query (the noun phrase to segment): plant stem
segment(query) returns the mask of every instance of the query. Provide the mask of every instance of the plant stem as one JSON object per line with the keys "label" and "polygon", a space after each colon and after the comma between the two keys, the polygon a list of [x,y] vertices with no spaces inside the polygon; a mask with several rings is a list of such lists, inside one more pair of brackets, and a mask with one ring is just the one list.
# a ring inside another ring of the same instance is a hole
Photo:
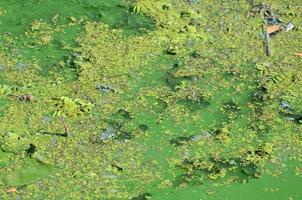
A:
{"label": "plant stem", "polygon": [[270,40],[270,36],[267,30],[267,23],[266,20],[264,25],[265,39],[265,52],[267,56],[270,56],[271,54],[271,50],[269,40]]}
{"label": "plant stem", "polygon": [[61,121],[64,127],[64,134],[67,136],[70,134],[69,129],[66,122],[65,121],[63,115],[61,118]]}

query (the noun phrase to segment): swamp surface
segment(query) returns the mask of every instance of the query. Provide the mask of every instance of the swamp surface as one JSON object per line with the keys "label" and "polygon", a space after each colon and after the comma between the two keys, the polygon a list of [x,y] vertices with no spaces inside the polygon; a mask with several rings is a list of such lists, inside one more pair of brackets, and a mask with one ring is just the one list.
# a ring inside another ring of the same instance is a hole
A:
{"label": "swamp surface", "polygon": [[302,199],[302,6],[301,0],[237,1],[181,0],[0,0],[0,200],[80,199],[183,200],[207,199],[252,200],[256,199],[297,200]]}

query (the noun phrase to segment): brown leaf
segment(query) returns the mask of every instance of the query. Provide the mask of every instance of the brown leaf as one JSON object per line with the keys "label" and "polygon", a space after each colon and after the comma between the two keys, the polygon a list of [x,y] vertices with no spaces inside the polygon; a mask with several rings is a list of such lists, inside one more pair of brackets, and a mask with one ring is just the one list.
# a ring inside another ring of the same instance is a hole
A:
{"label": "brown leaf", "polygon": [[17,192],[17,189],[13,187],[11,189],[10,187],[7,191],[7,193],[13,193]]}
{"label": "brown leaf", "polygon": [[294,55],[302,57],[302,52],[297,52],[295,53],[294,54]]}
{"label": "brown leaf", "polygon": [[267,33],[271,34],[279,31],[281,27],[281,25],[270,25],[266,27],[267,29]]}

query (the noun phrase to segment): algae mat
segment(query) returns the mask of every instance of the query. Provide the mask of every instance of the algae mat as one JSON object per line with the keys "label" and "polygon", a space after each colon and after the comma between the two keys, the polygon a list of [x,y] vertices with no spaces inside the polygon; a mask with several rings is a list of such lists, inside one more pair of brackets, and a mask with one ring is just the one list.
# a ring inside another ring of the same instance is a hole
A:
{"label": "algae mat", "polygon": [[278,0],[266,2],[254,1],[144,0],[65,0],[1,0],[0,8],[0,199],[161,199],[302,199],[302,193],[299,189],[302,185],[302,97],[302,60],[302,3],[297,0],[289,2]]}

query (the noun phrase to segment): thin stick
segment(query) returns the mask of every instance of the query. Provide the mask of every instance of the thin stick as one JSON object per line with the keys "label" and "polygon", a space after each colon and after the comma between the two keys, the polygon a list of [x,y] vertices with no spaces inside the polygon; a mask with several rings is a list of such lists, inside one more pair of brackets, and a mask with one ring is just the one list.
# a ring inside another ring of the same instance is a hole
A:
{"label": "thin stick", "polygon": [[61,121],[64,127],[64,133],[67,137],[69,134],[69,129],[65,121],[63,115],[61,118]]}
{"label": "thin stick", "polygon": [[265,37],[265,52],[267,56],[270,56],[271,54],[271,50],[269,40],[270,40],[270,36],[267,30],[267,24],[266,21],[264,25]]}

